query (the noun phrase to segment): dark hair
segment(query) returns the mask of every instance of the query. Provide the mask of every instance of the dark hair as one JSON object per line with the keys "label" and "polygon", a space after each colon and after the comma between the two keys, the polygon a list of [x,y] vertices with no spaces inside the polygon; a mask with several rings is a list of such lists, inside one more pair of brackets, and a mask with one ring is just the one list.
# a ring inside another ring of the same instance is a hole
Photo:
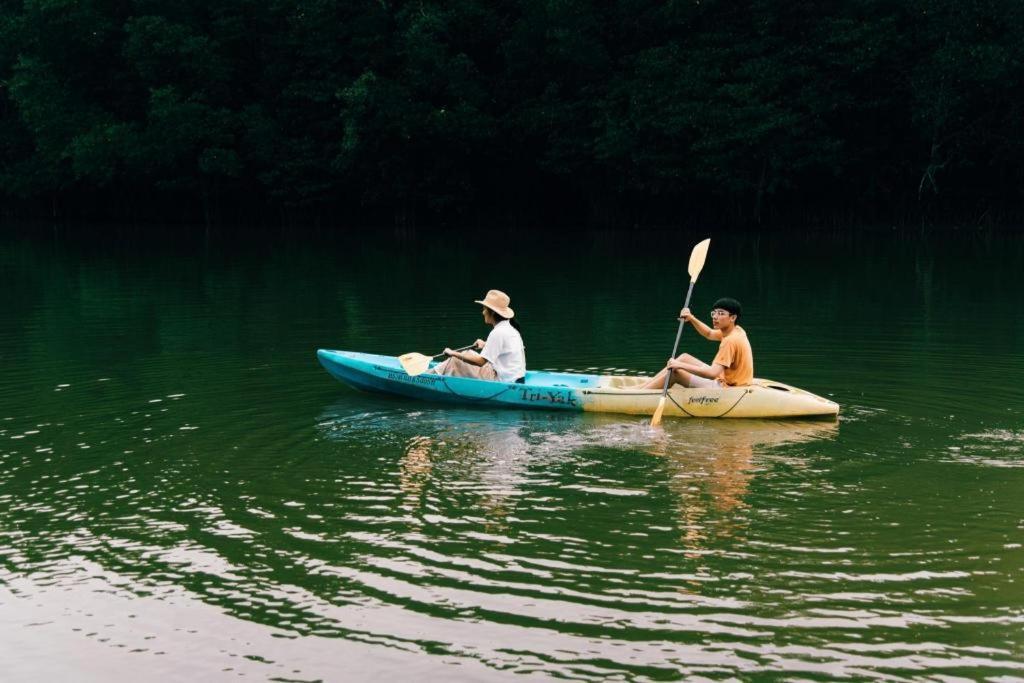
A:
{"label": "dark hair", "polygon": [[728,297],[724,297],[718,299],[713,305],[712,309],[722,309],[728,311],[730,314],[735,315],[738,323],[742,313],[742,306],[737,300]]}
{"label": "dark hair", "polygon": [[496,323],[507,320],[514,329],[521,331],[520,326],[517,321],[511,318],[506,318],[491,309],[492,314],[496,321]]}

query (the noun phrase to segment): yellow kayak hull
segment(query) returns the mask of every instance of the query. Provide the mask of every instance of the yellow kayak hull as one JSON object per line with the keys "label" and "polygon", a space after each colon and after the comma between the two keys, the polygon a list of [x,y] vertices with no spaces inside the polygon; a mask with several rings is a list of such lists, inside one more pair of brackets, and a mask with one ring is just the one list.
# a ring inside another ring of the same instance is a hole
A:
{"label": "yellow kayak hull", "polygon": [[[664,416],[711,418],[758,418],[825,417],[838,415],[839,405],[832,401],[790,385],[765,379],[755,379],[753,384],[746,386],[703,389],[673,386],[668,393],[664,411]],[[659,390],[644,390],[637,388],[649,378],[606,376],[599,382],[599,386],[581,391],[583,411],[593,412],[653,415],[663,392]]]}

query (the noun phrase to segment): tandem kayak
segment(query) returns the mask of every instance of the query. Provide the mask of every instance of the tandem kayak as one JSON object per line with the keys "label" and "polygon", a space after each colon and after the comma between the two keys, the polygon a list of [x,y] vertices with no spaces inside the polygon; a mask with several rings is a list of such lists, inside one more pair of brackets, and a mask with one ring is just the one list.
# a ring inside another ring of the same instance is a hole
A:
{"label": "tandem kayak", "polygon": [[[317,353],[319,361],[333,377],[355,388],[367,391],[395,394],[421,400],[506,408],[528,408],[642,415],[653,415],[663,391],[639,389],[649,377],[532,371],[527,371],[524,383],[512,383],[428,374],[413,376],[407,374],[396,357],[348,351],[320,349]],[[687,388],[676,385],[669,390],[664,416],[712,418],[772,418],[837,416],[839,408],[837,403],[798,388],[770,380],[755,379],[751,385],[739,387],[707,388]]]}

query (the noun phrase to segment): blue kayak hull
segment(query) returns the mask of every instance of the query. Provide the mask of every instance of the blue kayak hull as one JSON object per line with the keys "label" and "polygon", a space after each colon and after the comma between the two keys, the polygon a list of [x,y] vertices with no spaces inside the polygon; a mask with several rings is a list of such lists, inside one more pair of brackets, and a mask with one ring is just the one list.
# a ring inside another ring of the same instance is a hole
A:
{"label": "blue kayak hull", "polygon": [[[360,390],[394,394],[422,400],[437,401],[467,405],[484,404],[523,408],[556,409],[582,411],[583,407],[576,392],[577,388],[595,385],[600,377],[562,373],[527,373],[526,382],[522,384],[425,374],[412,377],[405,372],[396,357],[322,349],[318,351],[318,359],[328,372],[337,379]],[[567,375],[567,378],[550,377],[550,386],[544,380],[553,375]]]}

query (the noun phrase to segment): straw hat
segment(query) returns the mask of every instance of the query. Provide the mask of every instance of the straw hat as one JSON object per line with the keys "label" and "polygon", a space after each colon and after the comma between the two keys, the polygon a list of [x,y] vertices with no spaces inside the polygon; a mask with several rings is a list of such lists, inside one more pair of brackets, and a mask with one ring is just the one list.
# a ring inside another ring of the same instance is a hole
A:
{"label": "straw hat", "polygon": [[504,318],[509,319],[514,318],[514,311],[509,307],[510,301],[510,297],[502,291],[492,289],[488,291],[484,299],[475,301],[475,303],[481,304],[486,307],[497,313]]}

